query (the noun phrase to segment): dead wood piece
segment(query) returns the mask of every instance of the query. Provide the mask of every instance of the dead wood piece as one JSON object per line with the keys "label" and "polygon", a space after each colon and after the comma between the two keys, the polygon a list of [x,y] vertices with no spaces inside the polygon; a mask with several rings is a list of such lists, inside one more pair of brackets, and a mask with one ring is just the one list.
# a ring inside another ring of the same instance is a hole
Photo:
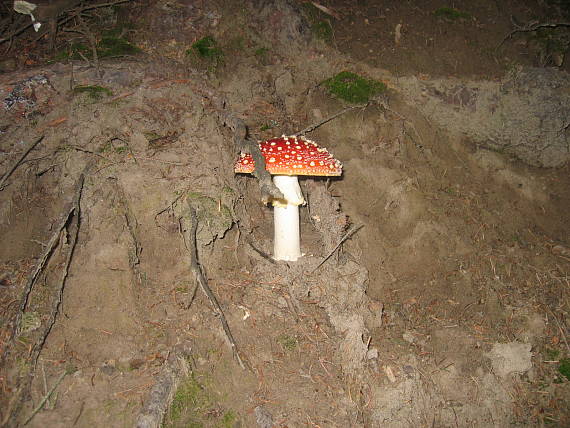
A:
{"label": "dead wood piece", "polygon": [[242,152],[251,154],[255,164],[253,175],[259,180],[259,185],[261,193],[261,200],[264,205],[275,199],[283,199],[283,195],[279,189],[275,186],[269,173],[266,169],[265,159],[261,152],[257,143],[248,137],[248,132],[244,121],[231,112],[227,110],[227,104],[226,100],[210,92],[207,95],[211,100],[215,109],[217,110],[217,115],[218,121],[221,126],[225,126],[231,129],[234,135],[234,146],[237,152]]}
{"label": "dead wood piece", "polygon": [[18,167],[33,148],[43,140],[44,136],[43,135],[37,139],[26,148],[21,156],[4,175],[0,181],[0,192],[6,187],[5,183],[6,181]]}
{"label": "dead wood piece", "polygon": [[222,309],[216,297],[209,286],[205,277],[198,259],[196,236],[198,222],[195,209],[189,201],[188,205],[192,224],[189,238],[191,262],[191,269],[199,285],[212,304],[217,315],[220,319],[224,332],[230,344],[234,357],[237,361],[242,369],[247,369],[239,354],[239,351],[228,324]]}
{"label": "dead wood piece", "polygon": [[152,388],[137,418],[135,428],[156,428],[160,427],[165,414],[173,398],[183,371],[185,367],[184,355],[180,355],[176,352],[172,352],[165,362],[155,384]]}

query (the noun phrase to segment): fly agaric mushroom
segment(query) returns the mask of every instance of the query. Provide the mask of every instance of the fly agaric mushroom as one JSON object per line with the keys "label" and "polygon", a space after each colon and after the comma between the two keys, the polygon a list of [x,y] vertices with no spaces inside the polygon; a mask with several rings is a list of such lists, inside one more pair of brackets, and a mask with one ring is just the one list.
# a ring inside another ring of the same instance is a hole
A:
{"label": "fly agaric mushroom", "polygon": [[[274,207],[274,260],[295,261],[302,256],[300,247],[299,212],[298,206],[305,203],[298,181],[298,175],[316,176],[340,176],[342,172],[342,164],[331,155],[325,148],[321,148],[314,142],[306,139],[302,136],[284,136],[264,141],[259,143],[259,148],[265,159],[267,171],[274,176],[273,181],[275,185],[284,195],[284,199],[275,199],[271,202]],[[236,163],[235,168],[235,173],[252,173],[255,167],[253,158],[250,154],[242,153]]]}

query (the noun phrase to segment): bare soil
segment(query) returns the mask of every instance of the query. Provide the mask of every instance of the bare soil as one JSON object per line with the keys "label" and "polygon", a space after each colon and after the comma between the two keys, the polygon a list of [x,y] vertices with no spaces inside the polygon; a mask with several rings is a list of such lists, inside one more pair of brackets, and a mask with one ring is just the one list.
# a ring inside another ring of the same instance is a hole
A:
{"label": "bare soil", "polygon": [[[8,178],[0,192],[0,351],[0,416],[3,426],[66,427],[170,426],[175,427],[445,427],[570,426],[570,300],[570,130],[562,114],[570,86],[567,60],[558,68],[544,71],[555,59],[525,33],[512,33],[515,23],[563,21],[563,9],[547,2],[413,2],[323,1],[325,12],[303,2],[134,1],[93,18],[92,31],[102,32],[105,26],[125,26],[125,37],[143,50],[139,55],[88,62],[82,60],[50,61],[46,40],[20,39],[9,55],[17,69],[0,74],[1,99],[13,96],[19,83],[21,99],[0,114],[0,169],[5,175],[34,141],[43,136]],[[329,121],[307,134],[344,163],[340,179],[301,178],[301,187],[309,204],[301,209],[303,258],[294,264],[271,260],[273,208],[263,205],[257,179],[232,172],[238,154],[229,118],[242,118],[254,140],[292,134],[334,115],[348,106],[330,95],[320,83],[344,69],[384,82],[388,92]],[[482,94],[501,94],[507,83],[530,74],[538,80],[527,99],[520,89],[508,94],[524,117],[535,118],[555,95],[560,108],[549,110],[549,121],[514,120],[505,106],[503,128],[484,118],[491,114]],[[191,206],[197,211],[197,250],[202,269],[222,308],[244,365],[238,364],[215,308],[198,286],[190,266]],[[206,36],[214,37],[223,55],[208,59],[192,54],[192,44]],[[467,89],[477,95],[477,102],[454,103],[441,88]],[[111,91],[99,97],[70,90],[79,85],[98,85]],[[469,15],[460,19],[438,18],[434,11],[449,6]],[[66,47],[69,35],[60,34],[57,46]],[[323,39],[321,21],[331,26]],[[541,138],[554,144],[534,146]]]}

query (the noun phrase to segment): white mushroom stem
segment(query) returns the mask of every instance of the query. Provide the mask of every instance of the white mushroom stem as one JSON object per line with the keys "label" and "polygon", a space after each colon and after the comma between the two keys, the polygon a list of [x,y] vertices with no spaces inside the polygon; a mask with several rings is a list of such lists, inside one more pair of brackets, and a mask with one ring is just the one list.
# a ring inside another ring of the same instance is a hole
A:
{"label": "white mushroom stem", "polygon": [[273,179],[275,186],[284,194],[285,200],[277,200],[273,202],[274,210],[274,260],[297,261],[302,255],[300,248],[299,206],[305,202],[296,176],[275,175]]}

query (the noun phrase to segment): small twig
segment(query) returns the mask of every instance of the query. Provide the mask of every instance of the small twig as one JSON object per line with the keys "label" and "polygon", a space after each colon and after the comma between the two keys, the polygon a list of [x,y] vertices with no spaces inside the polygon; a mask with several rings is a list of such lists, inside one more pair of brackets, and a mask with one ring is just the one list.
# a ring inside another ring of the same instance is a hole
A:
{"label": "small twig", "polygon": [[195,209],[190,203],[188,203],[191,221],[192,223],[189,239],[191,260],[191,269],[196,279],[203,291],[210,301],[222,324],[226,336],[231,346],[233,354],[242,369],[247,369],[239,354],[238,348],[230,329],[222,309],[216,297],[210,288],[204,275],[198,259],[196,236],[198,222]]}
{"label": "small twig", "polygon": [[339,242],[319,264],[308,273],[309,275],[313,273],[323,265],[336,251],[344,242],[362,228],[365,225],[360,225],[352,228],[348,231],[346,233],[341,239]]}
{"label": "small twig", "polygon": [[43,140],[44,136],[43,135],[37,139],[26,148],[21,156],[8,171],[2,178],[0,181],[0,192],[5,188],[5,182],[12,174],[22,162],[32,149]]}
{"label": "small twig", "polygon": [[75,370],[75,368],[71,368],[65,370],[60,376],[50,390],[43,398],[37,406],[26,420],[23,425],[27,425],[34,417],[43,407],[44,405],[64,379],[66,375],[73,373]]}
{"label": "small twig", "polygon": [[324,124],[325,124],[346,113],[355,109],[362,108],[360,109],[366,108],[368,104],[364,104],[358,105],[348,107],[324,119],[317,123],[313,124],[306,128],[292,135],[298,136],[301,135],[305,135],[305,134],[313,131]]}
{"label": "small twig", "polygon": [[270,255],[259,249],[255,246],[248,240],[247,242],[252,249],[261,256],[268,261],[273,264],[276,264],[276,262]]}

